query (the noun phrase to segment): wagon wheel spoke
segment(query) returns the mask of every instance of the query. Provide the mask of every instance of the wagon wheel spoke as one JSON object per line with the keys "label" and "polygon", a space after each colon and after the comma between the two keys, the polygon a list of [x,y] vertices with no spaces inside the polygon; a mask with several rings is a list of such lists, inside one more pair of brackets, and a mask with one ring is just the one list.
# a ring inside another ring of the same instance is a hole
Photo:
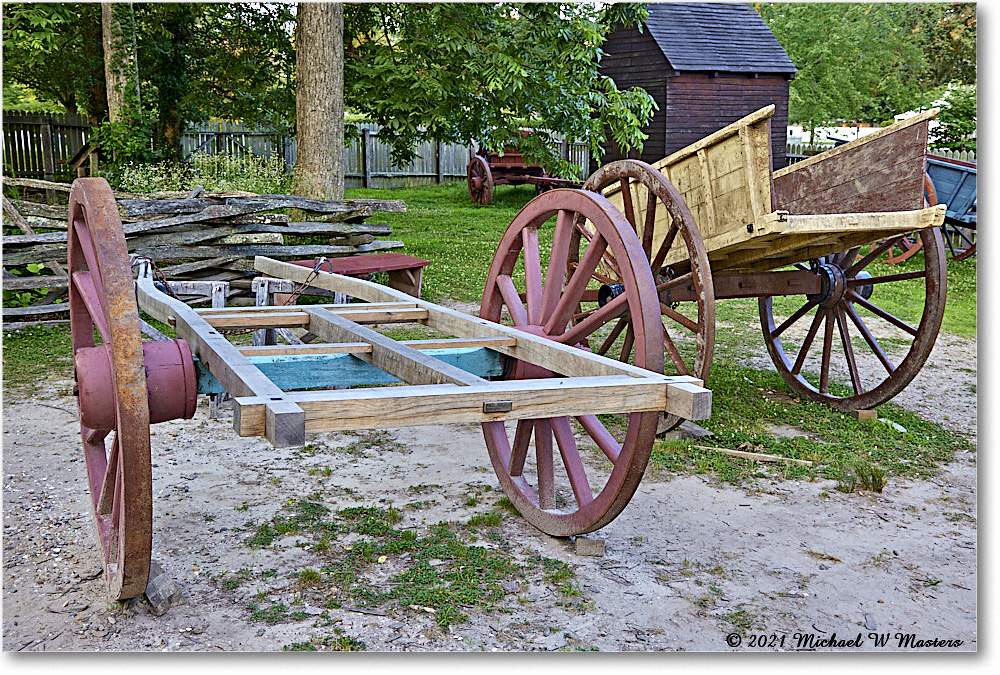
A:
{"label": "wagon wheel spoke", "polygon": [[508,465],[508,471],[512,477],[518,477],[522,475],[525,461],[534,425],[532,420],[517,420],[515,436]]}
{"label": "wagon wheel spoke", "polygon": [[633,195],[628,177],[620,179],[619,183],[624,206],[623,213],[634,231],[638,232],[637,223],[633,203]]}
{"label": "wagon wheel spoke", "polygon": [[550,335],[562,334],[573,315],[574,310],[579,307],[582,297],[593,274],[601,260],[607,248],[607,243],[602,236],[598,235],[590,241],[586,251],[573,271],[570,279],[544,327],[544,331]]}
{"label": "wagon wheel spoke", "polygon": [[556,337],[557,341],[567,344],[576,344],[593,334],[597,330],[612,320],[622,315],[627,309],[627,299],[626,295],[620,295],[609,302],[604,306],[594,311],[581,321],[571,327],[564,333]]}
{"label": "wagon wheel spoke", "polygon": [[857,304],[913,336],[917,336],[918,330],[904,321],[870,302],[853,290],[849,290],[847,294],[850,299]]}
{"label": "wagon wheel spoke", "polygon": [[631,323],[629,323],[626,331],[626,335],[620,353],[619,360],[627,363],[631,355],[635,339],[635,335]]}
{"label": "wagon wheel spoke", "polygon": [[[576,213],[562,209],[558,214],[544,287],[539,318],[539,323],[547,322],[562,299],[563,293],[563,284],[566,277],[569,255],[570,241],[574,230],[573,225]],[[583,288],[579,292],[582,297]]]}
{"label": "wagon wheel spoke", "polygon": [[804,316],[812,307],[816,305],[816,301],[809,300],[771,333],[771,337],[774,338],[778,337],[788,328]]}
{"label": "wagon wheel spoke", "polygon": [[552,428],[570,484],[578,505],[582,507],[593,501],[593,494],[579,452],[569,420],[565,417],[552,418]]}
{"label": "wagon wheel spoke", "polygon": [[614,464],[617,461],[622,449],[621,445],[612,435],[596,416],[592,415],[583,415],[576,418],[587,433],[594,441],[607,458]]}
{"label": "wagon wheel spoke", "polygon": [[679,227],[676,222],[672,222],[667,232],[663,241],[658,249],[657,253],[651,264],[651,268],[654,272],[658,272],[662,267],[667,255],[668,254],[679,231]]}
{"label": "wagon wheel spoke", "polygon": [[534,428],[539,508],[544,509],[555,509],[555,478],[551,423],[548,419],[534,420]]}
{"label": "wagon wheel spoke", "polygon": [[119,437],[117,432],[112,442],[110,453],[108,457],[97,505],[96,512],[101,515],[107,514],[111,511],[112,501],[118,492],[118,481],[120,472],[119,443]]}
{"label": "wagon wheel spoke", "polygon": [[663,328],[664,342],[666,352],[674,366],[682,376],[691,374],[679,351],[670,336],[664,324]]}
{"label": "wagon wheel spoke", "polygon": [[623,330],[629,325],[629,321],[628,317],[621,317],[616,324],[609,335],[596,352],[600,355],[605,355],[620,335]]}
{"label": "wagon wheel spoke", "polygon": [[683,326],[692,332],[698,332],[699,328],[699,325],[667,305],[660,303],[660,309],[663,315],[667,316],[677,323]]}
{"label": "wagon wheel spoke", "polygon": [[840,266],[843,267],[854,262],[861,248],[860,245],[835,256],[834,257],[834,262]]}
{"label": "wagon wheel spoke", "polygon": [[861,394],[864,390],[860,377],[846,320],[845,313],[841,308],[836,309],[836,320],[848,367],[851,381],[855,394]]}
{"label": "wagon wheel spoke", "polygon": [[856,278],[846,281],[847,288],[854,288],[860,286],[865,286],[875,284],[888,283],[923,278],[927,275],[924,270],[867,278]]}
{"label": "wagon wheel spoke", "polygon": [[647,260],[652,261],[652,249],[654,230],[657,212],[657,198],[655,192],[649,191],[648,196],[645,221],[642,233],[642,244]]}
{"label": "wagon wheel spoke", "polygon": [[539,323],[542,300],[543,286],[540,261],[540,254],[538,236],[538,231],[536,227],[527,227],[522,232],[523,257],[527,306],[527,318],[528,324],[533,325]]}
{"label": "wagon wheel spoke", "polygon": [[514,283],[510,276],[506,275],[498,275],[497,280],[497,286],[515,326],[524,326],[528,325],[528,317],[526,309],[520,299]]}
{"label": "wagon wheel spoke", "polygon": [[828,389],[830,366],[832,355],[832,350],[834,323],[831,311],[827,311],[825,319],[824,338],[823,343],[821,369],[820,385],[819,389],[821,393],[827,393]]}
{"label": "wagon wheel spoke", "polygon": [[857,312],[850,303],[844,303],[844,309],[847,315],[855,325],[865,341],[884,367],[890,376],[895,370],[895,367]]}
{"label": "wagon wheel spoke", "polygon": [[855,277],[857,273],[866,267],[883,253],[893,247],[903,237],[901,236],[884,241],[876,247],[870,252],[859,260],[855,261],[850,267],[845,270],[845,276],[849,277]]}
{"label": "wagon wheel spoke", "polygon": [[798,375],[801,371],[803,364],[824,316],[826,315],[826,310],[821,308],[817,310],[806,336],[800,349],[792,370],[793,374]]}

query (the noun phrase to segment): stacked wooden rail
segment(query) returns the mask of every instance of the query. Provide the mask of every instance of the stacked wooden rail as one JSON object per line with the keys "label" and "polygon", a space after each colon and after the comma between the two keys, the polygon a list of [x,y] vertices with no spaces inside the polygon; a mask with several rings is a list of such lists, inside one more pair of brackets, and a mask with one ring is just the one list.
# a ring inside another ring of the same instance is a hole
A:
{"label": "stacked wooden rail", "polygon": [[[190,193],[164,192],[143,195],[115,193],[129,252],[152,259],[170,281],[228,281],[232,296],[252,297],[253,257],[258,256],[308,258],[349,256],[400,248],[404,243],[377,238],[392,234],[390,225],[365,222],[376,212],[405,212],[405,204],[400,200],[318,200],[289,195],[261,195],[244,192],[213,193],[196,190]],[[63,300],[67,291],[67,277],[63,266],[67,256],[67,207],[11,198],[3,197],[5,232],[15,228],[22,233],[3,235],[3,290],[8,291],[49,291],[31,306],[4,308],[4,322],[60,318],[69,310]],[[69,191],[71,186],[44,181],[4,178],[4,184],[28,189]],[[293,208],[306,213],[308,220],[291,221],[288,216],[274,211]],[[26,265],[45,265],[45,276],[25,274]],[[208,299],[195,295],[184,298],[189,301]]]}

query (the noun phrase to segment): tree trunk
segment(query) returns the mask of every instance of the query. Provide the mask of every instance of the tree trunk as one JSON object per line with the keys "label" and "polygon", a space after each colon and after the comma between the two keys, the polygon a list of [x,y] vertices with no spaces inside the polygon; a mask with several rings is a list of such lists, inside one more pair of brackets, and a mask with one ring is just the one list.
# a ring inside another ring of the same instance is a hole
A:
{"label": "tree trunk", "polygon": [[[123,26],[115,15],[115,3],[101,3],[102,27],[102,39],[104,54],[104,65],[109,117],[110,121],[117,122],[126,117],[127,102],[126,97],[130,77],[134,77],[135,95],[135,104],[138,108],[138,77],[134,38],[134,25]],[[128,10],[131,15],[131,4],[130,4]],[[124,28],[128,30],[127,38]]]}
{"label": "tree trunk", "polygon": [[296,40],[296,126],[297,152],[293,193],[302,196],[323,199],[342,199],[344,190],[344,109],[343,86],[343,3],[300,2],[297,9]]}

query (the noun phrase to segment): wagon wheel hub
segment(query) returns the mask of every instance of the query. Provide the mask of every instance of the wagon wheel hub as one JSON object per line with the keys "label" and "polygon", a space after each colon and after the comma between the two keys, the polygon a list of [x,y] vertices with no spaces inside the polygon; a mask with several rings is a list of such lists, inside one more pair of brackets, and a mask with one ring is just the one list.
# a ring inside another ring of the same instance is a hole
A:
{"label": "wagon wheel hub", "polygon": [[838,265],[831,263],[822,263],[813,270],[821,277],[821,288],[819,293],[807,295],[807,299],[820,306],[826,308],[835,306],[841,302],[846,292],[846,287],[844,270]]}
{"label": "wagon wheel hub", "polygon": [[[146,342],[142,344],[150,423],[155,423],[179,419],[190,419],[195,413],[197,402],[197,379],[192,354],[186,341],[179,339],[163,342]],[[115,387],[115,382],[110,351],[107,344],[79,349],[74,356],[78,400],[82,425],[91,429],[107,431],[117,429]]]}

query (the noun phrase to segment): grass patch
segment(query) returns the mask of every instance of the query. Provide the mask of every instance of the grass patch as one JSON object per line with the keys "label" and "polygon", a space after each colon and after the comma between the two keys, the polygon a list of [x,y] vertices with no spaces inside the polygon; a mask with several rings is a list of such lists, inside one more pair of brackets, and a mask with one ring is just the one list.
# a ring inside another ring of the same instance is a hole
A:
{"label": "grass patch", "polygon": [[[407,213],[395,214],[389,213],[379,214],[379,221],[392,225],[392,239],[406,243],[405,253],[432,261],[423,274],[422,295],[429,300],[438,301],[446,297],[467,302],[480,302],[493,255],[504,231],[522,207],[536,195],[533,186],[501,186],[495,190],[493,203],[488,208],[472,204],[464,181],[449,184],[403,189],[355,189],[346,191],[347,198],[402,199],[406,202]],[[543,246],[543,266],[548,255]]]}
{"label": "grass patch", "polygon": [[[879,416],[904,426],[905,434],[888,424],[856,420],[848,415],[794,396],[776,372],[756,370],[727,361],[716,361],[706,385],[713,391],[713,416],[700,424],[715,434],[710,445],[735,448],[744,443],[763,447],[763,453],[814,461],[813,467],[793,464],[770,465],[769,471],[787,478],[822,477],[839,480],[864,475],[870,486],[883,485],[887,476],[926,477],[936,474],[938,465],[948,462],[956,451],[974,449],[969,442],[890,403],[879,408]],[[654,445],[652,460],[654,467],[676,472],[715,473],[722,481],[738,484],[764,474],[757,463],[693,447],[701,441],[661,441]],[[793,426],[807,433],[809,438],[772,438],[767,432],[770,427],[783,424]]]}
{"label": "grass patch", "polygon": [[5,389],[12,388],[30,393],[47,380],[71,378],[73,373],[72,351],[69,325],[62,325],[50,327],[31,327],[13,331],[5,331],[3,335],[3,384]]}
{"label": "grass patch", "polygon": [[[444,629],[467,620],[465,610],[475,608],[488,611],[496,610],[506,593],[502,583],[511,580],[539,580],[568,598],[580,595],[573,569],[561,561],[530,555],[522,562],[502,536],[488,536],[489,546],[475,543],[485,527],[493,535],[505,516],[499,510],[476,516],[466,525],[444,522],[430,526],[424,534],[398,528],[402,515],[395,507],[350,507],[335,512],[315,501],[297,501],[286,505],[285,512],[258,526],[246,543],[252,547],[266,546],[291,533],[312,540],[300,545],[321,557],[319,562],[296,573],[302,594],[315,594],[327,608],[351,605],[362,607],[397,606],[400,610],[432,615],[437,625]],[[284,604],[276,602],[265,608],[251,606],[251,618],[271,623],[295,619]]]}

